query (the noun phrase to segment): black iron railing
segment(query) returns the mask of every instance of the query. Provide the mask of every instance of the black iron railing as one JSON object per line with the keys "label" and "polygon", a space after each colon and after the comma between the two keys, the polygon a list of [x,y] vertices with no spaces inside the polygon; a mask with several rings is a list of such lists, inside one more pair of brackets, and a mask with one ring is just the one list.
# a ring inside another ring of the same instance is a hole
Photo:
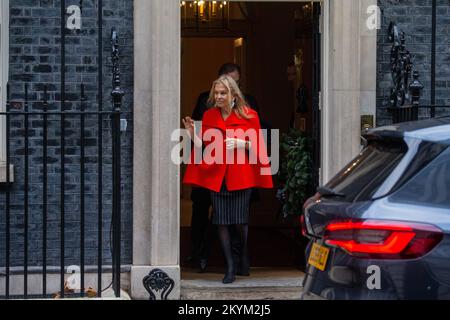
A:
{"label": "black iron railing", "polygon": [[120,121],[122,105],[122,100],[124,93],[120,86],[119,52],[117,32],[113,29],[111,34],[112,50],[112,87],[113,89],[111,93],[114,111],[113,116],[113,140],[112,151],[114,155],[113,158],[113,165],[112,169],[115,183],[113,181],[113,210],[112,214],[113,226],[113,246],[114,250],[113,255],[113,288],[117,297],[120,292],[120,269],[121,265],[120,261],[121,251],[121,216],[120,212],[121,204],[121,186],[120,179],[121,175],[120,150],[121,145],[120,140]]}
{"label": "black iron railing", "polygon": [[[98,93],[93,99],[98,101],[98,111],[86,111],[87,98],[85,84],[79,84],[79,111],[66,110],[65,55],[65,24],[61,24],[61,89],[60,98],[61,108],[57,111],[49,111],[49,85],[42,85],[40,108],[30,108],[30,89],[28,84],[24,84],[22,93],[14,91],[15,97],[23,93],[23,104],[11,100],[11,89],[8,83],[6,112],[0,112],[0,118],[6,119],[6,183],[4,187],[5,201],[0,211],[4,210],[4,237],[4,265],[1,272],[5,279],[4,291],[0,293],[0,297],[5,299],[39,297],[52,297],[55,292],[48,292],[49,268],[59,271],[59,299],[71,296],[83,297],[87,295],[85,288],[86,280],[86,219],[93,220],[92,209],[86,207],[86,177],[93,172],[86,170],[86,162],[98,164],[96,173],[97,221],[97,296],[101,297],[105,285],[102,281],[103,273],[107,268],[103,251],[104,236],[103,225],[107,216],[111,217],[111,231],[112,287],[116,296],[120,297],[121,247],[121,124],[123,90],[120,86],[119,51],[118,33],[113,29],[111,34],[112,54],[112,110],[103,110],[102,2],[99,0],[98,45]],[[30,294],[29,285],[30,270],[29,253],[36,245],[30,237],[30,169],[42,175],[42,182],[39,188],[41,202],[38,210],[34,209],[32,218],[41,224],[40,235],[40,262],[33,264],[34,273],[38,273],[42,278],[42,290],[40,294],[34,292]],[[78,225],[79,243],[80,291],[73,294],[66,290],[66,245],[73,242],[68,230],[73,233],[74,223]],[[48,265],[50,247],[48,245],[55,238],[49,239],[50,233],[55,233],[55,229],[49,218],[50,208],[49,198],[59,196],[59,207],[56,211],[59,215],[59,266]],[[70,209],[66,200],[67,194],[66,183],[73,178],[79,184],[78,193],[79,209],[78,218],[75,222],[66,220],[66,215]],[[23,183],[23,223],[15,226],[11,230],[13,204],[17,204],[17,198],[12,202],[12,186]],[[104,200],[104,176],[110,174],[112,187],[111,206],[105,209]],[[17,252],[11,250],[13,246],[23,246],[23,266],[12,265],[11,260]],[[23,276],[23,291],[17,295],[17,285],[14,293],[11,293],[12,276]],[[35,150],[30,149],[30,142],[33,138],[34,145],[38,142],[42,150],[42,161],[36,163]],[[67,156],[69,147],[71,155],[79,155],[79,167],[75,172]],[[59,172],[59,189],[49,181],[49,169],[51,165],[53,176]],[[96,124],[97,137],[86,130],[88,121]],[[23,167],[19,174],[10,175],[10,166]],[[96,147],[96,155],[86,155],[88,139],[90,150]],[[49,162],[51,150],[52,156],[59,155],[59,163]],[[111,170],[105,170],[104,159],[111,159]],[[65,16],[65,1],[61,0],[61,16]],[[70,131],[65,128],[70,121],[77,124]],[[61,132],[59,137],[50,136],[49,132]],[[18,145],[23,146],[23,151],[17,153]],[[18,131],[17,123],[21,124]],[[69,141],[79,141],[74,144]]]}
{"label": "black iron railing", "polygon": [[[83,106],[80,111],[48,111],[46,107],[48,103],[46,99],[42,102],[44,107],[43,111],[28,111],[28,85],[25,85],[25,111],[12,111],[8,101],[6,112],[0,112],[0,116],[6,117],[7,146],[6,159],[6,168],[16,164],[11,160],[11,143],[22,140],[24,145],[23,155],[24,170],[23,174],[24,196],[23,250],[24,256],[23,276],[24,282],[23,297],[28,297],[28,256],[30,241],[28,237],[29,179],[30,157],[29,146],[29,123],[42,119],[42,145],[43,161],[41,166],[43,179],[42,188],[42,281],[43,285],[42,296],[47,298],[47,265],[48,205],[47,200],[49,196],[47,179],[48,175],[48,131],[53,127],[64,126],[65,122],[71,119],[79,119],[80,126],[79,135],[79,152],[80,156],[78,177],[80,177],[80,192],[79,196],[80,204],[79,219],[80,245],[80,261],[81,289],[80,296],[84,296],[85,270],[85,187],[85,142],[86,138],[85,123],[86,118],[96,118],[100,121],[111,121],[112,158],[113,168],[111,173],[113,189],[112,199],[113,203],[112,212],[112,231],[113,289],[118,297],[120,293],[120,253],[121,235],[120,224],[121,218],[120,201],[121,193],[120,186],[121,182],[120,175],[120,118],[122,113],[118,104],[114,111],[85,111]],[[5,218],[6,222],[5,245],[5,298],[10,298],[10,269],[11,243],[19,241],[10,228],[11,214],[10,187],[13,183],[10,170],[6,170],[6,187]],[[60,162],[61,182],[59,193],[61,197],[60,206],[60,275],[62,279],[60,297],[64,298],[65,278],[65,253],[64,251],[66,238],[65,211],[65,191],[66,179],[75,173],[66,173],[64,169],[67,164],[63,157]],[[103,205],[98,205],[98,245],[100,253],[103,241],[102,229],[103,221]],[[23,119],[24,127],[24,136],[11,136],[11,122]],[[99,147],[106,148],[103,135],[101,137],[97,142],[98,150],[98,159],[100,163],[100,155],[105,156]],[[100,284],[98,288],[102,288],[101,280],[103,266],[101,253],[97,258],[99,264],[98,277]],[[56,148],[64,155],[64,141],[59,146],[51,145],[54,153]],[[98,198],[102,200],[103,188],[100,183],[98,190]],[[84,87],[82,83],[80,97],[81,101],[85,100]],[[44,86],[44,96],[48,95]],[[15,181],[19,180],[18,176],[14,175]],[[100,181],[103,174],[97,175]],[[98,296],[101,296],[101,290],[98,290]],[[36,171],[36,164],[32,165]]]}
{"label": "black iron railing", "polygon": [[[420,99],[423,86],[419,79],[419,75],[418,71],[413,71],[413,63],[411,53],[407,50],[405,45],[406,37],[405,33],[401,31],[395,23],[391,22],[389,29],[389,37],[392,43],[391,54],[391,71],[393,83],[393,87],[391,90],[390,101],[390,106],[388,109],[391,113],[393,123],[397,123],[409,121],[414,121],[422,119],[434,118],[441,115],[450,115],[450,106],[438,105],[434,105],[434,79],[432,82],[432,105],[420,105]],[[432,79],[434,76],[434,63],[432,60]],[[411,72],[413,79],[410,83]]]}

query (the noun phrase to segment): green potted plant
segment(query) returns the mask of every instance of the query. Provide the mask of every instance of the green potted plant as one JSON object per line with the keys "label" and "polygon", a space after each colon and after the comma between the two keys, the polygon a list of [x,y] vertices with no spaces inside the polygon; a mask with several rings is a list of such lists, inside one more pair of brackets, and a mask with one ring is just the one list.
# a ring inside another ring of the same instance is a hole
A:
{"label": "green potted plant", "polygon": [[292,129],[288,134],[283,134],[281,139],[280,170],[277,177],[278,182],[278,186],[277,198],[281,201],[282,207],[281,211],[284,218],[291,216],[300,216],[302,212],[302,207],[304,202],[310,195],[312,180],[312,160],[308,138],[303,135],[299,130]]}

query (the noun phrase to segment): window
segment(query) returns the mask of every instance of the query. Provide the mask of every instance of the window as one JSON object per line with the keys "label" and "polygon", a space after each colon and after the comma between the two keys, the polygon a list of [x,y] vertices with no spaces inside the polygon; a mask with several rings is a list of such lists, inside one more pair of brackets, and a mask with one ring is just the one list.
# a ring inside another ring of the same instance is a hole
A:
{"label": "window", "polygon": [[395,202],[426,205],[434,207],[449,208],[450,206],[450,148],[446,148],[448,149],[440,155],[420,172],[402,187],[394,195],[390,197],[391,201]]}
{"label": "window", "polygon": [[372,143],[366,148],[336,176],[326,186],[339,193],[342,193],[346,196],[338,199],[345,201],[363,201],[370,200],[389,174],[390,174],[406,153],[407,149],[406,145],[402,142],[377,141]]}

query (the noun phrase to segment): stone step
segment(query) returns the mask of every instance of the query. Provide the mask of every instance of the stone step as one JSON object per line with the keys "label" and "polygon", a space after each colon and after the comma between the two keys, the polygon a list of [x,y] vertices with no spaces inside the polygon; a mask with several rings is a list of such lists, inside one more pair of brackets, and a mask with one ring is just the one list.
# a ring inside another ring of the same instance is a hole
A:
{"label": "stone step", "polygon": [[278,269],[252,268],[250,277],[236,277],[236,281],[231,284],[222,284],[223,273],[219,272],[210,272],[203,274],[192,272],[183,272],[181,283],[181,299],[184,300],[298,300],[302,291],[302,284],[304,275],[301,271],[293,269]]}

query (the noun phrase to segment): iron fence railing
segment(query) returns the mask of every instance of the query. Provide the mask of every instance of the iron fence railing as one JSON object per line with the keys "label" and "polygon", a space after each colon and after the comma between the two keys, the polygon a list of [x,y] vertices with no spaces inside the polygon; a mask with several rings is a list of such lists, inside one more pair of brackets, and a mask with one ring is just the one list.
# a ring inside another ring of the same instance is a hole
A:
{"label": "iron fence railing", "polygon": [[[98,109],[94,111],[85,108],[88,100],[85,83],[79,84],[79,110],[66,108],[66,59],[65,55],[66,35],[66,1],[61,0],[61,54],[60,107],[59,111],[49,110],[49,84],[42,84],[41,100],[37,102],[40,108],[31,107],[29,83],[24,83],[22,92],[17,92],[18,85],[14,83],[14,98],[23,94],[23,102],[11,101],[11,86],[7,85],[7,106],[5,112],[0,112],[0,119],[6,122],[6,183],[0,191],[6,199],[0,209],[0,224],[4,233],[4,260],[4,266],[0,266],[0,272],[4,285],[0,290],[0,298],[8,299],[38,297],[52,297],[54,293],[48,290],[49,274],[59,273],[59,298],[65,298],[70,294],[66,291],[67,245],[78,248],[79,256],[80,289],[74,296],[86,297],[86,233],[87,221],[97,221],[96,257],[97,285],[96,295],[101,298],[104,285],[102,278],[106,269],[104,253],[104,223],[106,217],[111,217],[110,227],[112,270],[112,287],[116,296],[120,297],[121,245],[121,127],[122,101],[124,94],[121,88],[119,64],[119,48],[118,33],[113,29],[111,33],[112,55],[112,110],[103,110],[103,77],[102,0],[98,0],[98,89],[93,100],[98,101]],[[41,293],[30,292],[30,270],[41,275]],[[54,234],[58,234],[59,266],[48,265],[50,248],[55,255]],[[104,204],[104,176],[109,176],[111,181],[110,208]],[[71,191],[72,203],[65,202],[68,196],[67,180],[77,184],[78,197]],[[92,208],[87,208],[87,189],[90,197],[96,195],[96,212],[94,217]],[[12,276],[22,276],[23,291],[17,295],[17,283],[12,283]],[[41,260],[29,265],[30,253],[38,247],[36,242],[40,242],[39,253],[33,252],[34,259],[38,255]],[[17,208],[23,208],[23,220],[18,224],[12,211],[22,210]],[[13,190],[13,186],[20,186],[20,206]],[[96,175],[96,185],[88,184],[85,177]],[[15,254],[21,255],[22,266],[12,262]],[[78,155],[75,169],[68,156]],[[30,181],[37,172],[42,178],[42,182]],[[48,215],[56,212],[58,217],[57,225]],[[36,161],[36,145],[39,145],[40,161]],[[59,174],[59,185],[49,178]],[[12,175],[10,167],[23,169]],[[91,167],[87,168],[87,163],[96,165],[96,173]],[[76,200],[77,208],[68,208]],[[78,230],[78,236],[73,238],[74,229]],[[33,206],[30,200],[33,186]],[[32,232],[40,237],[30,238]],[[71,220],[66,219],[70,212]],[[74,124],[68,129],[68,123]],[[59,200],[55,208],[55,199]],[[91,242],[89,250],[93,251]],[[14,284],[14,292],[10,289]],[[59,161],[54,161],[57,156]]]}
{"label": "iron fence railing", "polygon": [[[413,63],[411,53],[407,50],[405,45],[406,37],[405,33],[401,31],[395,23],[391,22],[389,29],[389,38],[392,42],[391,55],[391,70],[393,85],[391,92],[388,111],[390,111],[392,118],[392,122],[395,123],[432,118],[443,115],[450,115],[450,106],[442,105],[433,105],[434,98],[432,97],[432,105],[420,105],[421,92],[423,88],[422,84],[419,80],[419,75],[418,71],[413,71]],[[434,81],[432,81],[432,96],[434,91]],[[412,73],[412,82],[409,81]],[[434,65],[431,70],[434,72]]]}
{"label": "iron fence railing", "polygon": [[[23,166],[23,173],[14,175],[14,183],[9,170],[6,170],[5,204],[3,209],[5,226],[5,264],[4,268],[5,284],[4,293],[0,295],[7,299],[20,297],[28,298],[28,254],[31,247],[36,247],[30,242],[35,240],[29,239],[30,175],[29,170],[42,172],[41,206],[39,218],[35,209],[33,220],[40,219],[42,228],[41,233],[42,250],[41,254],[42,276],[42,297],[48,297],[47,284],[48,237],[49,233],[48,226],[51,222],[48,218],[49,196],[60,195],[59,213],[60,283],[60,299],[65,297],[66,268],[65,253],[66,241],[71,241],[70,236],[66,234],[66,215],[70,209],[66,203],[67,192],[65,188],[67,181],[74,177],[79,181],[79,219],[75,222],[79,227],[79,242],[80,290],[79,296],[83,297],[85,293],[85,247],[86,239],[85,235],[86,203],[85,199],[86,189],[85,177],[88,173],[85,167],[87,162],[85,141],[89,138],[85,129],[85,121],[95,119],[103,123],[109,122],[111,129],[100,132],[100,139],[96,141],[98,163],[102,163],[102,158],[112,158],[112,168],[110,172],[112,183],[112,207],[111,220],[112,244],[111,248],[112,256],[112,283],[116,295],[120,295],[120,276],[121,212],[120,208],[121,188],[120,170],[121,162],[120,120],[122,113],[119,105],[113,111],[85,111],[83,106],[80,111],[48,111],[46,98],[43,102],[43,111],[30,111],[28,105],[28,85],[25,85],[25,107],[23,111],[10,110],[10,102],[6,112],[0,112],[0,117],[6,117],[6,133],[7,145],[6,168]],[[79,144],[70,146],[71,154],[79,154],[79,171],[65,170],[71,163],[66,161],[64,150],[69,148],[66,144],[63,136],[59,145],[55,145],[54,141],[49,145],[48,132],[53,129],[62,130],[71,120],[75,120],[79,126],[78,138]],[[23,253],[23,295],[10,296],[11,258],[11,244],[22,241]],[[97,207],[97,236],[98,254],[97,258],[98,296],[102,295],[102,273],[104,268],[103,255],[103,227],[105,214],[102,201],[104,194],[102,183],[98,183],[97,196],[100,203]],[[11,224],[11,193],[11,186],[18,182],[23,188],[23,227],[18,230],[16,225],[13,231]],[[48,150],[61,154],[61,160],[58,164],[61,180],[58,191],[52,185],[53,195],[49,191],[48,173],[49,163]],[[30,131],[42,130],[42,164],[31,163],[30,159],[33,154],[29,145]],[[23,145],[22,161],[15,157],[15,161],[11,160],[11,147],[13,145]],[[13,130],[10,124],[15,121],[23,123],[23,134],[12,134]],[[81,101],[85,101],[84,90],[84,85],[81,85]],[[99,182],[105,174],[103,166],[102,173],[96,174]],[[37,127],[36,123],[42,123],[42,127]],[[104,150],[108,150],[112,153],[107,155]],[[30,130],[30,123],[36,124]],[[44,86],[44,96],[48,95]],[[105,138],[105,133],[110,136]],[[70,233],[74,231],[72,226]]]}

